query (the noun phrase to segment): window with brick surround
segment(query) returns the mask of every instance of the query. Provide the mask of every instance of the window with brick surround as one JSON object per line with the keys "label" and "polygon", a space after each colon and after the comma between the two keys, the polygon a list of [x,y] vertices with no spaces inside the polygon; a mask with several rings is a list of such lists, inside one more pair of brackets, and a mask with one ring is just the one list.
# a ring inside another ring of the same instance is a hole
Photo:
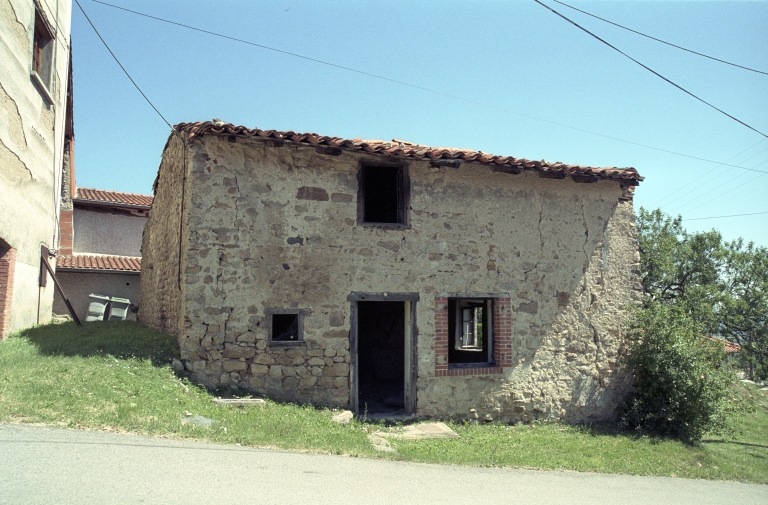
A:
{"label": "window with brick surround", "polygon": [[290,345],[303,344],[304,322],[304,316],[308,314],[308,310],[304,309],[266,309],[265,312],[267,321],[268,341],[269,345]]}
{"label": "window with brick surround", "polygon": [[503,296],[485,297],[465,297],[436,297],[435,302],[435,376],[476,375],[503,373],[503,369],[511,366],[512,353],[511,344],[511,333],[512,323],[509,298]]}
{"label": "window with brick surround", "polygon": [[448,361],[449,365],[472,366],[482,365],[489,366],[493,365],[493,357],[491,352],[493,331],[493,299],[449,299],[449,323],[448,328],[449,338]]}

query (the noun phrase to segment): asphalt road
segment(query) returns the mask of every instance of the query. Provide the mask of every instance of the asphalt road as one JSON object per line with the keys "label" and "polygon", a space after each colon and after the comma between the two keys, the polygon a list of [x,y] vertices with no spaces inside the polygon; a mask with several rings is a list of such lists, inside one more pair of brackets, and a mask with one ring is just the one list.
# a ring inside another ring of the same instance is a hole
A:
{"label": "asphalt road", "polygon": [[768,486],[712,481],[567,472],[553,472],[432,465],[256,449],[102,432],[70,430],[36,426],[0,424],[0,504],[18,505],[35,504],[77,505],[100,504],[257,504],[289,503],[321,505],[327,504],[454,503],[491,504],[643,504],[768,504]]}

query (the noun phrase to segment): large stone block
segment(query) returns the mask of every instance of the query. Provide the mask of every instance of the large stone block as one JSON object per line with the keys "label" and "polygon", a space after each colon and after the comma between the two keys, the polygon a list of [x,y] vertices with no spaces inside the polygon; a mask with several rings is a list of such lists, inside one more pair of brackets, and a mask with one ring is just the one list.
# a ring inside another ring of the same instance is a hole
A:
{"label": "large stone block", "polygon": [[323,371],[323,376],[336,377],[345,377],[349,375],[349,365],[345,363],[337,363],[332,366],[326,366]]}
{"label": "large stone block", "polygon": [[228,372],[238,371],[242,370],[246,370],[248,367],[247,363],[244,361],[227,359],[222,364],[223,369]]}

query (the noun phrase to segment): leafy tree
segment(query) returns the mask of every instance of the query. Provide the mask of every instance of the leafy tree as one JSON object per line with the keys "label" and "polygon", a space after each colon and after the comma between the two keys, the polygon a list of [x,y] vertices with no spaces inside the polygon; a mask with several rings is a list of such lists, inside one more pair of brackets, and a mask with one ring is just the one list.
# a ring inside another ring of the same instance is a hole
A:
{"label": "leafy tree", "polygon": [[747,364],[754,379],[768,376],[768,250],[741,241],[725,242],[718,231],[688,233],[682,226],[680,217],[673,219],[658,210],[650,211],[641,208],[638,217],[639,244],[645,298],[630,330],[630,353],[628,361],[637,379],[635,395],[621,409],[621,419],[625,425],[678,437],[689,442],[697,442],[706,432],[723,426],[729,410],[728,393],[734,375],[724,363],[724,345],[705,337],[717,335],[742,345],[741,359]]}
{"label": "leafy tree", "polygon": [[724,242],[718,231],[688,233],[682,226],[680,217],[673,219],[658,210],[650,211],[641,208],[638,217],[639,244],[641,255],[641,270],[645,295],[651,300],[675,305],[696,322],[706,335],[718,335],[742,346],[741,360],[749,367],[752,379],[768,379],[768,249],[749,243],[745,245],[741,239],[733,242]]}
{"label": "leafy tree", "polygon": [[642,429],[665,435],[671,435],[689,443],[698,442],[706,432],[723,428],[727,418],[729,385],[734,379],[729,367],[723,366],[723,343],[701,338],[701,329],[682,308],[675,305],[647,299],[634,321],[629,332],[631,352],[627,361],[635,373],[637,384],[635,395],[619,409],[621,421],[626,427]]}
{"label": "leafy tree", "polygon": [[641,258],[641,270],[645,295],[655,301],[674,304],[683,310],[708,332],[717,327],[717,317],[714,311],[722,296],[722,290],[718,283],[719,273],[724,261],[724,252],[721,234],[715,231],[692,234],[687,233],[681,225],[681,218],[672,219],[657,209],[650,213],[641,207],[638,219],[639,243]]}
{"label": "leafy tree", "polygon": [[751,243],[745,245],[739,240],[728,244],[721,276],[721,285],[724,295],[717,309],[720,334],[741,346],[740,358],[750,371],[750,379],[768,379],[768,250],[764,247],[756,247]]}

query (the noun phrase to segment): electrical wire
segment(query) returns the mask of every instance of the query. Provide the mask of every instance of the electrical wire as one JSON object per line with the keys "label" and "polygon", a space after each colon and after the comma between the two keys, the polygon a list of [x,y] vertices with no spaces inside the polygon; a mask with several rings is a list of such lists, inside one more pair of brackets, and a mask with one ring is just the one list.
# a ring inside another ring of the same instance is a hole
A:
{"label": "electrical wire", "polygon": [[757,213],[752,213],[732,215],[716,216],[705,217],[695,218],[682,218],[683,221],[689,221],[700,220],[713,219],[726,218],[735,217],[750,216],[757,215],[768,214],[768,212],[759,212]]}
{"label": "electrical wire", "polygon": [[742,184],[722,193],[715,197],[688,211],[688,212],[692,212],[706,205],[707,205],[713,201],[718,199],[746,185],[751,184],[758,178],[764,177],[764,175],[759,175],[754,178]]}
{"label": "electrical wire", "polygon": [[[709,194],[718,190],[723,189],[722,185],[711,189],[710,190],[700,194],[692,199],[674,208],[669,212],[674,212],[680,209],[685,207]],[[718,198],[724,194],[729,193],[733,189],[728,190],[698,206],[688,211],[689,212],[698,208]],[[738,187],[740,187],[757,179],[767,174],[760,174]],[[737,176],[732,178],[729,182],[732,182],[738,179],[747,174],[746,172],[743,172]],[[768,163],[768,159],[756,165],[759,166]]]}
{"label": "electrical wire", "polygon": [[253,46],[309,61],[401,85],[442,96],[504,112],[511,114],[577,131],[652,150],[686,158],[715,164],[721,166],[727,166],[764,173],[768,172],[739,166],[673,151],[596,132],[525,114],[494,105],[398,80],[314,58],[215,32],[154,16],[98,0],[92,0],[93,2],[147,18],[214,36]]}
{"label": "electrical wire", "polygon": [[758,130],[741,120],[706,101],[647,66],[598,36],[562,14],[538,0],[533,0],[537,3],[596,39],[624,56],[673,86],[706,105],[764,137],[768,138],[768,135]]}
{"label": "electrical wire", "polygon": [[[654,208],[659,206],[671,197],[679,200],[705,186],[709,184],[733,170],[733,167],[728,168],[713,178],[707,180],[707,176],[719,169],[723,165],[719,165],[714,167],[710,170],[699,176],[696,179],[685,184],[666,196],[662,198],[650,207]],[[732,157],[728,161],[735,159],[741,155],[765,141],[767,139],[763,139]],[[696,181],[704,181],[686,193],[680,194],[680,191],[694,183]],[[765,152],[768,151],[768,147],[767,149],[762,150],[739,163],[740,165]]]}
{"label": "electrical wire", "polygon": [[[56,39],[61,41],[65,48],[69,48],[69,43],[64,37],[61,33],[63,33],[58,23],[58,15],[55,15],[53,11],[47,1],[48,0],[43,0],[43,1],[54,19],[54,23],[56,26]],[[58,36],[61,35],[61,37]],[[58,4],[57,7],[58,9]]]}
{"label": "electrical wire", "polygon": [[768,72],[763,71],[740,65],[730,62],[688,49],[684,47],[668,42],[627,27],[606,19],[565,3],[559,0],[552,0],[552,1],[602,21],[639,35],[670,46],[687,52],[713,60],[722,63],[760,74],[768,75]]}
{"label": "electrical wire", "polygon": [[115,61],[125,74],[134,86],[144,98],[147,102],[175,134],[181,138],[181,136],[171,124],[166,119],[149,99],[130,75],[103,38],[80,4],[79,0],[75,0],[75,2],[96,34]]}

